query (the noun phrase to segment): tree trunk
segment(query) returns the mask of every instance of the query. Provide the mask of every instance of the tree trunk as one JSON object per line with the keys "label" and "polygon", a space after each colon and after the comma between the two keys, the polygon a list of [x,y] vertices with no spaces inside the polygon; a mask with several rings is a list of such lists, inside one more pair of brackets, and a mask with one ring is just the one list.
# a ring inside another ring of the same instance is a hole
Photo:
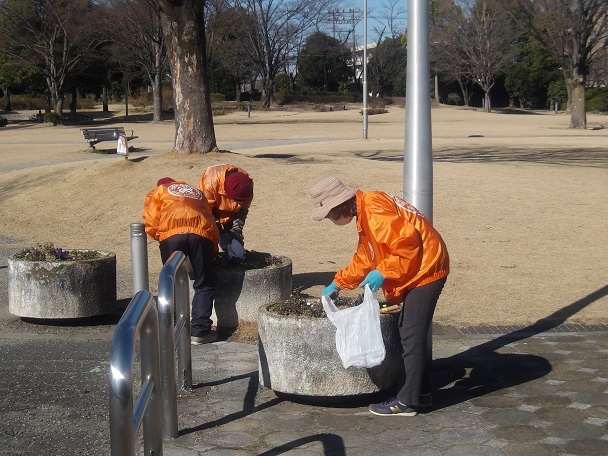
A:
{"label": "tree trunk", "polygon": [[237,80],[235,83],[235,100],[237,103],[241,101],[242,90],[241,89],[241,85],[240,81]]}
{"label": "tree trunk", "polygon": [[161,75],[157,73],[151,78],[151,82],[153,97],[153,121],[158,122],[163,121],[162,108],[163,101],[162,96],[162,92]]}
{"label": "tree trunk", "polygon": [[109,112],[108,99],[107,87],[104,85],[102,89],[102,111],[105,112]]}
{"label": "tree trunk", "polygon": [[125,88],[125,116],[128,120],[129,112],[129,81],[127,80]]}
{"label": "tree trunk", "polygon": [[12,107],[10,93],[10,88],[7,84],[5,92],[6,100],[5,111],[10,112],[12,111]]}
{"label": "tree trunk", "polygon": [[274,94],[274,90],[273,79],[268,75],[264,79],[265,99],[262,106],[265,108],[272,108],[277,106]]}
{"label": "tree trunk", "polygon": [[63,112],[64,98],[65,97],[61,96],[59,98],[54,101],[54,112],[59,115],[62,120],[63,116]]}
{"label": "tree trunk", "polygon": [[484,104],[485,112],[490,113],[491,111],[491,104],[490,91],[488,90],[489,91],[485,91]]}
{"label": "tree trunk", "polygon": [[189,1],[177,2],[166,0],[159,0],[163,10],[163,28],[168,48],[173,85],[174,107],[176,130],[174,150],[183,153],[206,153],[217,150],[212,114],[210,91],[208,80],[204,13],[198,2]]}
{"label": "tree trunk", "polygon": [[569,128],[576,129],[586,129],[586,111],[585,88],[584,83],[580,82],[580,78],[574,78],[571,82],[571,92],[572,108]]}
{"label": "tree trunk", "polygon": [[77,109],[77,104],[78,92],[76,87],[75,86],[72,90],[71,96],[70,111],[70,117],[72,121],[76,121]]}
{"label": "tree trunk", "polygon": [[457,77],[457,81],[461,90],[461,92],[463,96],[463,102],[466,107],[470,106],[470,95],[466,86],[461,77]]}
{"label": "tree trunk", "polygon": [[438,106],[439,106],[440,102],[439,93],[439,87],[438,76],[439,75],[435,74],[434,79],[434,104]]}

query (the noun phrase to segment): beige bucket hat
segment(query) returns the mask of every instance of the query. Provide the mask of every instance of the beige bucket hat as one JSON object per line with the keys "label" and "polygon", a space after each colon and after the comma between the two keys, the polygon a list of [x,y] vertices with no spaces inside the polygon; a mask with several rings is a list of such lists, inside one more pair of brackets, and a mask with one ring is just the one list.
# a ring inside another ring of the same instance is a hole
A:
{"label": "beige bucket hat", "polygon": [[336,176],[328,176],[319,181],[310,188],[309,192],[311,196],[313,208],[311,214],[313,220],[319,221],[327,216],[331,209],[343,203],[353,197],[357,191],[344,185]]}

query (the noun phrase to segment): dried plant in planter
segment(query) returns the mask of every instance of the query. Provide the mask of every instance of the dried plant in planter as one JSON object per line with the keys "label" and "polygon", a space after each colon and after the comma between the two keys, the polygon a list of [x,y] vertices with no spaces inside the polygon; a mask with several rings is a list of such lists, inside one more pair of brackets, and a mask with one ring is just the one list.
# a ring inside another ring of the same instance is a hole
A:
{"label": "dried plant in planter", "polygon": [[37,246],[26,248],[14,255],[14,258],[22,260],[35,261],[47,261],[51,262],[60,261],[65,261],[88,260],[100,258],[101,256],[99,252],[94,250],[66,250],[56,247],[51,243],[39,244]]}
{"label": "dried plant in planter", "polygon": [[244,261],[240,262],[231,261],[225,252],[221,252],[216,256],[215,261],[216,266],[226,268],[242,269],[246,270],[253,269],[261,269],[273,266],[280,266],[282,263],[282,259],[269,253],[253,251],[246,251],[246,256]]}
{"label": "dried plant in planter", "polygon": [[[314,299],[312,300],[304,298],[301,294],[301,288],[297,288],[292,293],[289,298],[284,301],[270,305],[267,310],[286,316],[304,316],[320,318],[325,318],[326,314],[324,310],[320,299]],[[363,294],[353,298],[343,297],[338,297],[333,301],[339,309],[343,309],[356,306],[363,302]]]}

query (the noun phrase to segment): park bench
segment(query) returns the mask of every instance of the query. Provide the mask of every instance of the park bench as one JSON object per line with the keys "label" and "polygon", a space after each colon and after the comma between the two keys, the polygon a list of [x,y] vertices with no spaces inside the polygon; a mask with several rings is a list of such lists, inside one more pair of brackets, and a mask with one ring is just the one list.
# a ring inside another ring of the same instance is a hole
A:
{"label": "park bench", "polygon": [[112,141],[117,142],[119,136],[125,136],[128,141],[138,138],[138,136],[134,136],[134,132],[132,129],[130,135],[126,134],[124,127],[113,127],[111,128],[98,127],[94,128],[85,128],[81,129],[84,138],[89,144],[91,148],[95,149],[95,144],[105,141]]}

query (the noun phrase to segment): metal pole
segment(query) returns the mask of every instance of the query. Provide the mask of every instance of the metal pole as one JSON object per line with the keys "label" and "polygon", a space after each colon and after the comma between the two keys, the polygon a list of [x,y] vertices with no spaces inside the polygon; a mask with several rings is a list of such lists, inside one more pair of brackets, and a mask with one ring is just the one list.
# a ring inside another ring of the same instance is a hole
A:
{"label": "metal pole", "polygon": [[368,92],[367,85],[367,22],[367,0],[364,0],[364,35],[363,58],[363,138],[366,139],[368,138],[368,109],[367,96]]}
{"label": "metal pole", "polygon": [[149,290],[148,260],[147,247],[147,242],[144,223],[139,222],[130,224],[131,255],[132,271],[132,279],[133,295],[142,290]]}
{"label": "metal pole", "polygon": [[[410,203],[426,216],[433,223],[433,185],[430,80],[429,33],[429,2],[425,0],[408,0],[407,41],[406,122],[405,131],[404,160],[404,199]],[[427,338],[427,362],[431,365],[433,356],[432,351],[433,335],[430,327]]]}
{"label": "metal pole", "polygon": [[429,2],[425,0],[408,0],[407,55],[406,119],[405,132],[404,163],[404,198],[421,212],[432,222],[433,212],[433,181],[430,94],[429,31]]}

